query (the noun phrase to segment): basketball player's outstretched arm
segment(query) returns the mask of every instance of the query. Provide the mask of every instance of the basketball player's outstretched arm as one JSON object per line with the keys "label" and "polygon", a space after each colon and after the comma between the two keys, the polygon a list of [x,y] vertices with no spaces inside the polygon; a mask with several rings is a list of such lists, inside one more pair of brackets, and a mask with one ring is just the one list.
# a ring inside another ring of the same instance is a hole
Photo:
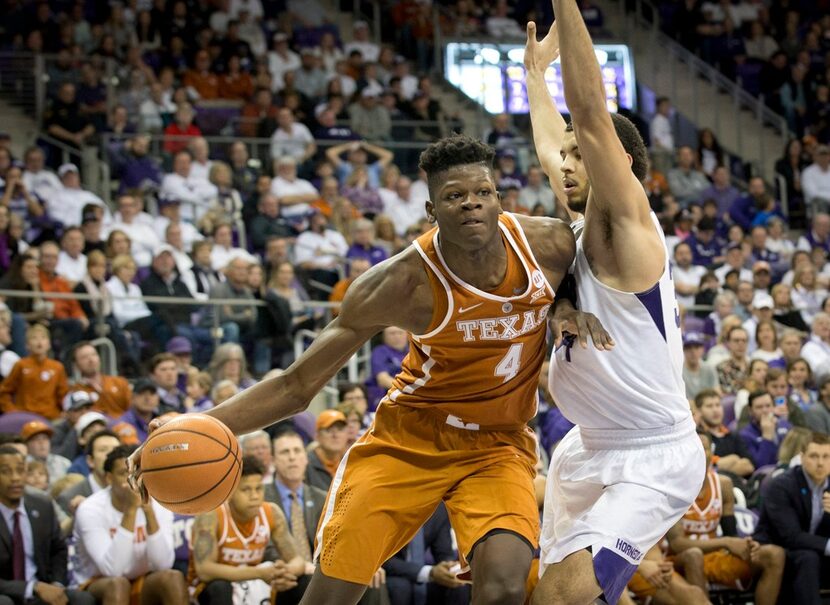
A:
{"label": "basketball player's outstretched arm", "polygon": [[543,40],[537,42],[536,33],[536,25],[533,21],[527,23],[527,40],[524,58],[526,73],[526,84],[532,127],[534,144],[541,167],[549,178],[550,184],[557,198],[557,207],[565,207],[566,201],[561,170],[562,160],[560,152],[566,127],[566,122],[559,112],[550,94],[545,81],[545,73],[559,55],[559,38],[555,22]]}
{"label": "basketball player's outstretched arm", "polygon": [[650,215],[650,209],[644,188],[632,171],[630,158],[619,139],[607,108],[604,84],[590,36],[575,0],[553,0],[559,36],[564,92],[574,127],[579,152],[584,162],[591,189],[585,216],[585,238],[586,251],[598,277],[612,286],[630,291],[651,287],[659,278],[665,266],[665,255],[661,241]]}

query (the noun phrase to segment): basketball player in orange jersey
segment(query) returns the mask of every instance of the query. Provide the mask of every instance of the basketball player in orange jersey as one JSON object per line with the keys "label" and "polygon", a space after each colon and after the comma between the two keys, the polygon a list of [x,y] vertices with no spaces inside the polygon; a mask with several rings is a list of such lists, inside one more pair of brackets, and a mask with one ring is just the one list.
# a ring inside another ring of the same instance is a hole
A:
{"label": "basketball player in orange jersey", "polygon": [[545,353],[546,320],[556,289],[574,257],[574,239],[570,228],[556,219],[515,216],[502,212],[492,172],[493,149],[467,136],[454,136],[434,143],[421,155],[420,166],[427,173],[430,197],[424,208],[430,221],[438,225],[400,254],[372,268],[349,287],[339,315],[284,374],[251,387],[209,412],[237,434],[259,429],[305,409],[310,400],[367,340],[387,326],[398,326],[410,332],[410,350],[370,429],[349,449],[336,471],[318,530],[316,548],[317,569],[302,602],[315,605],[356,603],[380,565],[406,545],[443,499],[457,535],[460,554],[471,565],[474,604],[510,605],[524,602],[525,584],[540,529],[534,490],[535,439],[526,422],[536,414],[538,377]]}
{"label": "basketball player in orange jersey", "polygon": [[[707,465],[706,477],[698,497],[684,516],[667,534],[670,549],[679,556],[685,577],[690,582],[706,590],[708,581],[745,591],[756,576],[755,605],[774,605],[778,598],[784,569],[785,551],[779,546],[768,544],[762,545],[750,538],[738,538],[734,511],[733,483],[728,477],[719,475],[713,467],[712,445],[708,435],[701,434],[700,438],[705,449]],[[722,529],[723,537],[717,537],[718,526]]]}
{"label": "basketball player in orange jersey", "polygon": [[[241,590],[265,592],[264,598],[270,598],[271,588],[281,592],[295,588],[297,577],[313,572],[313,566],[300,556],[288,529],[284,515],[275,504],[264,501],[264,489],[262,481],[265,470],[263,464],[251,456],[244,456],[242,467],[242,477],[238,486],[228,501],[216,510],[196,517],[193,527],[192,546],[188,579],[200,604],[207,605],[222,605],[233,601],[234,583],[252,582]],[[273,542],[282,559],[262,566],[266,547]]]}
{"label": "basketball player in orange jersey", "polygon": [[[654,605],[710,605],[706,590],[691,584],[682,576],[674,570],[673,563],[665,557],[659,544],[652,547],[644,556],[637,570],[627,585],[628,589],[642,602]],[[623,605],[634,602],[624,593],[619,601]]]}

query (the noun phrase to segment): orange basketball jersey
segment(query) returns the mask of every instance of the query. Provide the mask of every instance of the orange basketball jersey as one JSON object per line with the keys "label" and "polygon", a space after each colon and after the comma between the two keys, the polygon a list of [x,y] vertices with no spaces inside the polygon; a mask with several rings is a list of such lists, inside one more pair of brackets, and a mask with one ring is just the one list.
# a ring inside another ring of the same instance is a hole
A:
{"label": "orange basketball jersey", "polygon": [[507,271],[502,283],[492,291],[484,292],[464,282],[450,270],[441,252],[437,227],[418,238],[413,244],[421,256],[432,287],[434,304],[433,318],[425,334],[410,336],[410,350],[383,403],[430,408],[447,414],[447,424],[466,429],[506,429],[523,425],[536,414],[538,377],[546,352],[546,318],[554,297],[554,292],[535,259],[522,228],[511,214],[505,213],[499,216],[499,227],[507,252]]}
{"label": "orange basketball jersey", "polygon": [[[227,502],[216,510],[217,518],[217,528],[216,535],[218,550],[217,563],[234,566],[256,566],[262,562],[266,548],[271,540],[271,534],[275,525],[272,507],[267,503],[261,505],[257,516],[246,524],[237,524],[232,516]],[[191,553],[189,568],[189,578],[192,585],[197,585],[201,588],[195,569],[193,554]]]}
{"label": "orange basketball jersey", "polygon": [[723,510],[723,504],[720,481],[716,472],[710,469],[707,473],[707,489],[704,494],[699,496],[681,520],[682,525],[685,535],[690,538],[703,540],[716,538]]}

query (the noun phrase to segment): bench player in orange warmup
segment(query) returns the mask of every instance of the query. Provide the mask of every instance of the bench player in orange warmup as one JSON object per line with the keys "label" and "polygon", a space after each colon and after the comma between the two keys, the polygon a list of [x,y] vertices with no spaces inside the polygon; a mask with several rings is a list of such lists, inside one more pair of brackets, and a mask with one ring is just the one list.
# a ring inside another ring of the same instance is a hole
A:
{"label": "bench player in orange warmup", "polygon": [[[455,136],[436,142],[421,155],[420,165],[428,175],[430,198],[425,207],[429,220],[438,225],[400,254],[372,268],[349,287],[339,315],[284,374],[251,387],[209,412],[236,433],[250,432],[301,411],[364,342],[388,326],[398,326],[410,332],[410,351],[388,394],[383,398],[371,429],[349,449],[336,472],[318,530],[315,559],[319,564],[302,603],[346,605],[357,602],[380,565],[407,544],[443,499],[457,535],[460,554],[470,566],[474,604],[510,605],[524,602],[525,582],[539,535],[539,518],[533,483],[536,459],[534,435],[526,423],[536,414],[538,377],[545,353],[546,319],[557,288],[574,257],[574,239],[569,227],[555,219],[522,217],[502,212],[492,172],[493,149],[469,137]],[[570,316],[570,330],[591,329],[598,347],[611,344],[594,317]],[[133,477],[141,490],[139,467]]]}
{"label": "bench player in orange warmup", "polygon": [[[670,549],[677,554],[676,565],[682,568],[687,581],[706,590],[709,582],[740,590],[747,590],[756,577],[755,600],[756,605],[773,605],[777,602],[784,570],[785,552],[780,546],[769,544],[762,545],[751,538],[738,537],[734,509],[735,503],[732,481],[727,477],[718,474],[713,466],[712,444],[709,436],[701,433],[700,438],[704,446],[707,464],[706,476],[699,495],[686,514],[667,534]],[[722,537],[716,536],[719,525],[724,533]]]}

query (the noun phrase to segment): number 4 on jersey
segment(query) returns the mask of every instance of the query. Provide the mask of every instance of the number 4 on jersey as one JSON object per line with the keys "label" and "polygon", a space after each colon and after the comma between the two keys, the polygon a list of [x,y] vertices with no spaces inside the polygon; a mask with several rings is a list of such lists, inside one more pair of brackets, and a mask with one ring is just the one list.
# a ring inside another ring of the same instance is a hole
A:
{"label": "number 4 on jersey", "polygon": [[521,364],[521,355],[523,347],[523,343],[517,343],[511,345],[509,349],[505,355],[497,365],[495,369],[494,376],[504,376],[503,384],[514,378],[518,374]]}

